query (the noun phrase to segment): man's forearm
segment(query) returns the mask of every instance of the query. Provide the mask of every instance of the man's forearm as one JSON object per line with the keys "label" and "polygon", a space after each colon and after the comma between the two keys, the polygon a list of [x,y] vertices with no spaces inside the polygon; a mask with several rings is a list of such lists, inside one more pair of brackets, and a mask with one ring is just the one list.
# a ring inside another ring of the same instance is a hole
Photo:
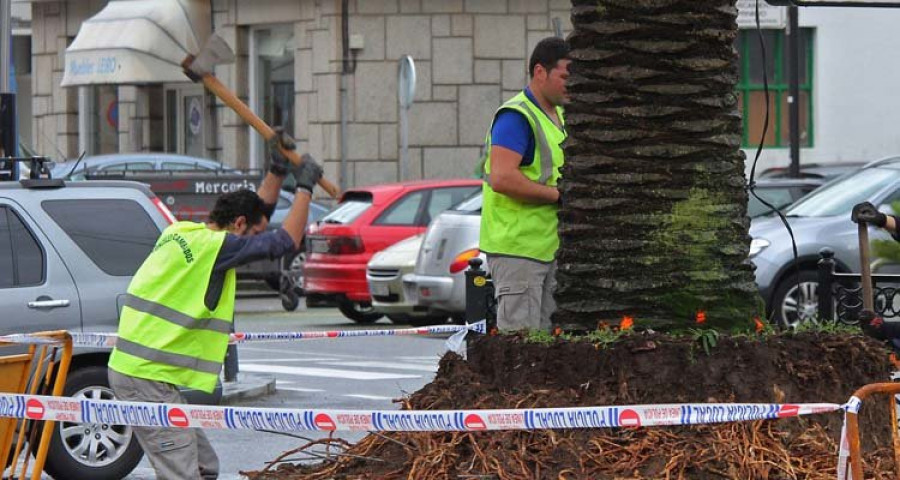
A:
{"label": "man's forearm", "polygon": [[271,172],[267,172],[257,192],[258,196],[267,204],[276,204],[279,197],[279,191],[283,183],[284,177],[276,175]]}
{"label": "man's forearm", "polygon": [[282,224],[282,228],[286,231],[294,242],[295,248],[299,249],[302,241],[308,217],[309,205],[311,197],[308,193],[299,188],[295,194],[294,202]]}
{"label": "man's forearm", "polygon": [[559,199],[559,193],[556,187],[549,186],[540,184],[530,180],[518,171],[516,171],[511,174],[499,178],[491,177],[492,182],[491,186],[494,191],[508,196],[523,202],[537,204],[548,204],[557,203]]}
{"label": "man's forearm", "polygon": [[897,218],[892,215],[887,215],[885,224],[884,228],[888,231],[892,233],[897,233]]}

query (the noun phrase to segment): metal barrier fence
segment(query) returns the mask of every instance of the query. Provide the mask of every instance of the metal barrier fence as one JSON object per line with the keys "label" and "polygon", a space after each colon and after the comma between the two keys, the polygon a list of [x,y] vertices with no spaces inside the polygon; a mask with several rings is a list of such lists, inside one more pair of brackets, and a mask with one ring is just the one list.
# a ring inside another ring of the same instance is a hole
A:
{"label": "metal barrier fence", "polygon": [[[859,315],[863,308],[861,280],[861,273],[837,273],[833,250],[824,247],[819,253],[820,257],[818,264],[818,316],[823,321],[836,321],[849,325],[858,325]],[[872,281],[875,315],[886,320],[900,320],[900,274],[871,274]],[[788,274],[788,281],[792,277]]]}
{"label": "metal barrier fence", "polygon": [[[851,478],[855,480],[864,480],[863,474],[858,414],[864,400],[868,397],[875,394],[885,394],[889,395],[893,444],[895,477],[900,479],[900,432],[898,432],[896,395],[900,393],[900,383],[880,383],[866,385],[856,391],[845,407],[845,430],[847,445],[844,444],[844,438],[841,439],[841,456],[846,452],[850,465],[843,465],[839,460],[838,479]],[[847,466],[852,474],[847,476]]]}
{"label": "metal barrier fence", "polygon": [[[66,331],[32,333],[27,340],[0,340],[0,350],[11,353],[0,357],[0,392],[36,395],[62,396],[72,353],[72,338]],[[36,421],[43,418],[41,408],[26,402],[21,404],[10,404],[0,405],[5,410],[23,412],[24,418],[0,418],[0,466],[0,476],[4,479],[28,479],[30,452],[35,457],[31,470],[31,480],[39,480],[45,463],[55,421]]]}

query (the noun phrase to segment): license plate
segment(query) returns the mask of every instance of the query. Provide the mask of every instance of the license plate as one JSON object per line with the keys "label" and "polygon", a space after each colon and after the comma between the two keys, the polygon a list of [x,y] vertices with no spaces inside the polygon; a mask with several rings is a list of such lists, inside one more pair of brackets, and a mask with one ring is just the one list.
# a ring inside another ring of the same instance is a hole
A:
{"label": "license plate", "polygon": [[390,292],[389,293],[389,288],[387,285],[373,284],[370,287],[370,291],[373,296],[388,296]]}
{"label": "license plate", "polygon": [[329,249],[327,240],[321,239],[312,239],[310,243],[310,249],[312,253],[327,253]]}

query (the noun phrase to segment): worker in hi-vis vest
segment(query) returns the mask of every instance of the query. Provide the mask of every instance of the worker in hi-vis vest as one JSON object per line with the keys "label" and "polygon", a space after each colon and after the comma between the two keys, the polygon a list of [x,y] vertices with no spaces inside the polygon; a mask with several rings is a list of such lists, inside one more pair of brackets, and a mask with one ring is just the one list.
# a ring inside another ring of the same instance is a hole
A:
{"label": "worker in hi-vis vest", "polygon": [[485,252],[498,303],[497,324],[500,330],[549,329],[551,315],[556,308],[553,293],[555,289],[556,253],[559,244],[557,214],[560,195],[557,186],[564,155],[561,144],[567,138],[562,107],[568,100],[566,85],[569,62],[569,48],[565,40],[551,36],[540,41],[533,50],[529,64],[530,82],[524,90],[504,103],[496,113],[485,142],[483,201],[479,248]]}
{"label": "worker in hi-vis vest", "polygon": [[[236,282],[235,267],[265,258],[274,259],[300,249],[313,189],[322,175],[322,168],[308,156],[299,166],[293,167],[273,144],[271,165],[258,191],[241,190],[220,195],[206,223],[176,222],[163,231],[150,254],[135,274],[129,286],[120,317],[117,342],[109,361],[109,382],[118,400],[161,403],[186,403],[176,386],[210,392],[214,390],[225,356],[233,320]],[[137,438],[160,480],[214,479],[218,477],[218,458],[201,429],[133,427]],[[268,220],[274,210],[284,177],[291,170],[298,184],[295,199],[280,230],[266,231]],[[289,149],[295,147],[289,137],[278,134],[275,139]]]}

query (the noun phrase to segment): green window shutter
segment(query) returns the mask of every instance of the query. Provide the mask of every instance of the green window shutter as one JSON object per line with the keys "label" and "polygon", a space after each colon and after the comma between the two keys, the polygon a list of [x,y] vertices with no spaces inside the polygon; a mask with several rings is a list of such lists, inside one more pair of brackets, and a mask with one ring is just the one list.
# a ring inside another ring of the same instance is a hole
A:
{"label": "green window shutter", "polygon": [[[753,30],[741,30],[738,36],[737,50],[739,57],[740,78],[736,88],[740,99],[739,104],[743,114],[743,126],[742,147],[747,148],[757,147],[761,137],[765,118],[765,90],[762,78],[763,71],[760,35],[764,38],[769,92],[769,119],[764,148],[789,148],[788,111],[789,84],[785,50],[787,43],[783,30],[767,30],[760,32]],[[805,28],[801,30],[801,52],[799,96],[800,108],[801,147],[812,147],[814,139],[813,121],[814,115],[813,95],[814,77],[814,28]]]}

